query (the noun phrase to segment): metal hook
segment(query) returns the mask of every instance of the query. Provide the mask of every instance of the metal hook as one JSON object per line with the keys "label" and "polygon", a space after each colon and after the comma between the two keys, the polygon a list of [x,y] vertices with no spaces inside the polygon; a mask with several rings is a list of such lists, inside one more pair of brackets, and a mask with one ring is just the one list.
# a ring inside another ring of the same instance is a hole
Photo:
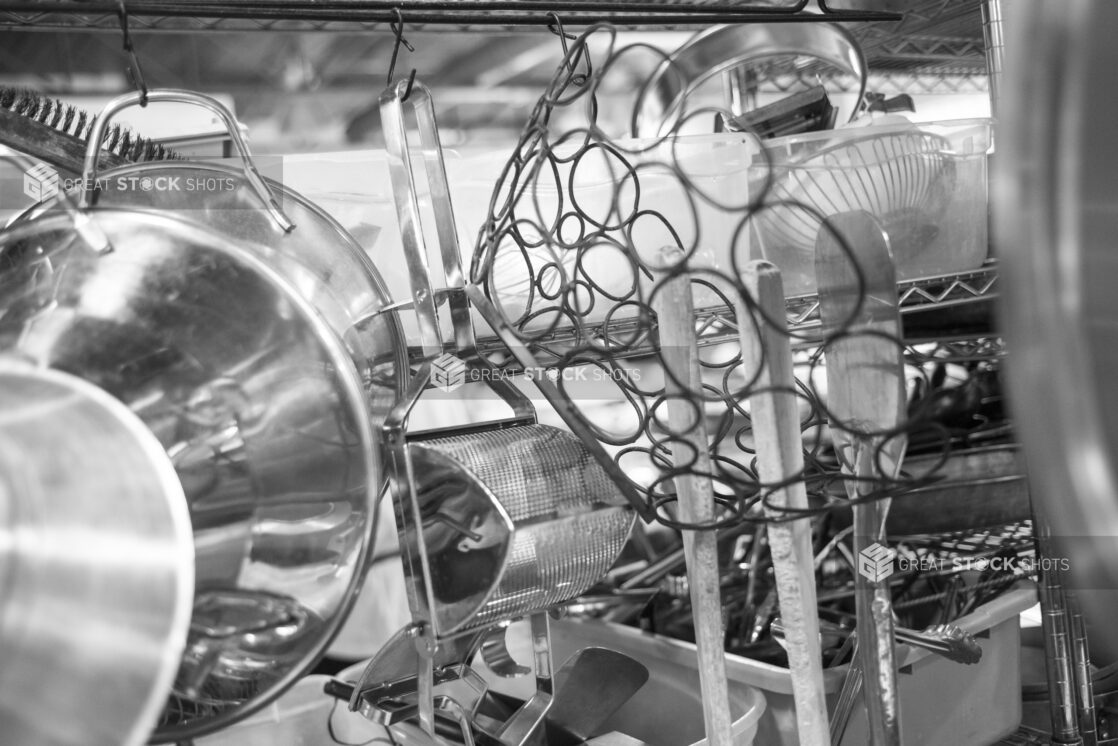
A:
{"label": "metal hook", "polygon": [[557,12],[553,10],[548,12],[547,15],[551,20],[548,24],[548,29],[561,38],[564,54],[568,52],[566,40],[573,40],[577,38],[575,35],[565,32],[560,18]]}
{"label": "metal hook", "polygon": [[585,48],[580,51],[575,60],[569,60],[568,40],[576,40],[578,36],[566,32],[563,27],[561,19],[556,11],[548,11],[547,16],[551,19],[547,25],[548,29],[559,37],[561,44],[566,67],[571,77],[571,82],[580,87],[589,79],[590,71],[590,61],[587,55],[587,74],[576,73],[577,61],[587,54]]}
{"label": "metal hook", "polygon": [[[415,51],[415,47],[403,37],[404,20],[399,7],[392,9],[396,16],[396,20],[390,22],[390,28],[396,36],[390,60],[390,64],[387,76],[386,87],[392,87],[394,75],[399,52],[401,46],[405,47],[410,53]],[[410,96],[413,87],[417,72],[414,66],[409,75],[407,85],[401,101],[406,101]]]}
{"label": "metal hook", "polygon": [[130,33],[128,12],[124,0],[118,0],[118,7],[117,14],[123,38],[123,49],[129,56],[128,74],[133,85],[140,93],[140,107],[146,107],[148,103],[148,90],[140,63],[134,47]]}

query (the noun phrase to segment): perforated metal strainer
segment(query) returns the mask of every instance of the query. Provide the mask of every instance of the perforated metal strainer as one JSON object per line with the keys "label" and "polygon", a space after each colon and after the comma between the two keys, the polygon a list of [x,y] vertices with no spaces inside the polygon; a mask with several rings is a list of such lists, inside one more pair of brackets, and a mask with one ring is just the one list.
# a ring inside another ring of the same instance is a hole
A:
{"label": "perforated metal strainer", "polygon": [[621,550],[634,523],[634,513],[624,503],[610,479],[573,435],[540,424],[425,441],[410,445],[431,579],[428,596],[436,602],[432,610],[437,628],[445,635],[558,605],[581,594],[604,575]]}

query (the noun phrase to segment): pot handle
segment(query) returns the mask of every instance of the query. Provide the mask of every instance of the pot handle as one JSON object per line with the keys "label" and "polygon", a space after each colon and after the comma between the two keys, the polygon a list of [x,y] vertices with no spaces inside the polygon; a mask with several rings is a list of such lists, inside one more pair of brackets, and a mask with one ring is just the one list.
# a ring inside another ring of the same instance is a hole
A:
{"label": "pot handle", "polygon": [[[217,100],[207,95],[180,89],[159,89],[150,91],[146,94],[149,101],[193,104],[212,112],[221,120],[242,162],[245,176],[272,218],[284,232],[290,232],[295,226],[283,211],[278,201],[254,165],[247,145],[241,135],[239,127],[231,112]],[[113,99],[107,103],[95,120],[87,145],[83,163],[82,184],[91,188],[83,188],[80,192],[78,206],[83,209],[90,207],[94,201],[98,157],[109,120],[123,110],[140,103],[142,94],[138,92],[132,92]]]}

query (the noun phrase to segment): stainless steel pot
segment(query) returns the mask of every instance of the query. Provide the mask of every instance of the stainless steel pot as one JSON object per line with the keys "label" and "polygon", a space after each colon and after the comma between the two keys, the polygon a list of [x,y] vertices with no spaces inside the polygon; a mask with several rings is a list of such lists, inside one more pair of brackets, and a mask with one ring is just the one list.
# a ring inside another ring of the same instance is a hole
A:
{"label": "stainless steel pot", "polygon": [[[756,23],[713,26],[697,34],[661,63],[641,88],[632,114],[631,132],[634,137],[659,137],[670,131],[685,114],[684,109],[687,96],[709,79],[723,72],[776,57],[793,55],[816,58],[858,78],[860,82],[857,101],[861,101],[867,82],[868,68],[860,48],[851,34],[839,25],[815,23]],[[858,112],[856,105],[850,119]]]}
{"label": "stainless steel pot", "polygon": [[374,504],[382,479],[365,388],[339,338],[294,285],[265,260],[267,247],[242,245],[203,227],[163,215],[132,210],[101,208],[46,215],[0,234],[0,348],[44,366],[74,373],[125,403],[157,438],[174,465],[187,502],[194,533],[196,587],[190,629],[174,683],[153,738],[158,741],[183,740],[217,729],[247,715],[280,694],[319,658],[345,617],[361,580],[374,523]]}
{"label": "stainless steel pot", "polygon": [[0,358],[0,727],[0,742],[25,746],[137,746],[146,740],[170,692],[190,621],[194,566],[190,522],[179,481],[161,446],[132,412],[98,388],[73,376]]}
{"label": "stainless steel pot", "polygon": [[[70,195],[88,205],[129,207],[175,215],[200,222],[234,240],[254,242],[264,259],[296,286],[344,342],[363,381],[374,431],[398,398],[399,371],[404,369],[406,349],[396,314],[383,312],[391,301],[378,272],[361,245],[324,211],[291,189],[259,174],[232,113],[209,96],[178,90],[157,90],[149,92],[151,102],[187,103],[206,109],[222,122],[229,135],[236,158],[222,162],[181,161],[164,163],[165,168],[128,167],[103,173],[96,171],[98,145],[112,118],[140,101],[138,94],[128,94],[112,100],[101,113],[88,143],[81,184],[97,189],[75,189]],[[361,625],[384,600],[364,598],[359,607],[363,612],[349,626]],[[38,212],[65,209],[65,195],[39,208]]]}
{"label": "stainless steel pot", "polygon": [[[88,141],[81,186],[72,192],[81,207],[102,206],[152,210],[196,221],[234,240],[252,242],[260,256],[297,288],[325,319],[345,344],[365,384],[371,415],[379,423],[396,401],[400,382],[396,373],[404,367],[406,349],[396,314],[382,312],[391,300],[372,261],[355,239],[324,211],[294,191],[259,174],[233,115],[217,99],[185,90],[165,89],[148,91],[151,104],[168,102],[196,105],[214,114],[224,124],[240,162],[239,167],[222,162],[182,161],[151,162],[98,173],[98,152],[111,120],[124,110],[140,103],[140,93],[128,93],[111,100],[99,114]],[[65,208],[65,200],[57,198],[38,209],[39,213]]]}

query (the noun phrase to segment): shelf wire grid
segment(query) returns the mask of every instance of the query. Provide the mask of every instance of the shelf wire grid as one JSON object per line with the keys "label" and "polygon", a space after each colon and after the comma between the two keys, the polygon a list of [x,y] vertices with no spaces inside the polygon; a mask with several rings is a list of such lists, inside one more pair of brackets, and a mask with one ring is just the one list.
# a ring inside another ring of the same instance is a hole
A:
{"label": "shelf wire grid", "polygon": [[[248,0],[238,3],[219,3],[208,0],[132,0],[127,7],[136,29],[216,31],[220,30],[390,31],[390,25],[403,19],[410,31],[443,29],[449,31],[547,29],[553,25],[555,15],[562,14],[562,23],[570,27],[609,23],[625,28],[676,29],[722,23],[762,22],[858,22],[899,21],[902,16],[891,12],[833,10],[818,0],[809,6],[808,0],[792,2],[649,2],[645,0],[512,0],[402,0],[392,3],[381,0],[309,2],[305,0]],[[76,2],[69,0],[7,0],[0,4],[0,24],[10,27],[37,28],[80,28],[86,30],[117,30],[117,4],[96,1]]]}

